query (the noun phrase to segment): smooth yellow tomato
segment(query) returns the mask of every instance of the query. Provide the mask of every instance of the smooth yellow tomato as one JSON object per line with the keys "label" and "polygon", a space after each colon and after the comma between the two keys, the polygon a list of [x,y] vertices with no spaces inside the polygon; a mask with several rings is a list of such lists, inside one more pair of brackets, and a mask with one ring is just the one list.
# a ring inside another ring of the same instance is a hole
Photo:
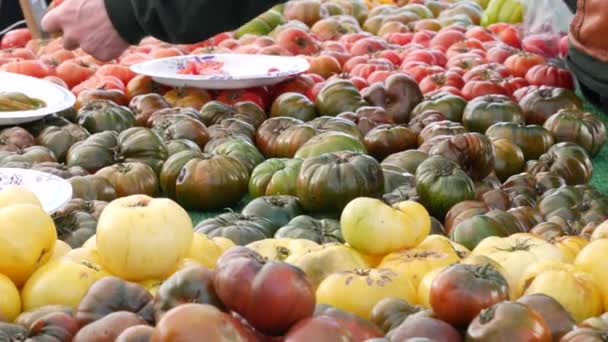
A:
{"label": "smooth yellow tomato", "polygon": [[417,288],[419,283],[426,274],[432,270],[460,262],[460,260],[456,254],[452,252],[437,251],[433,251],[416,248],[393,253],[386,256],[377,268],[390,269],[402,275],[411,281],[412,285]]}
{"label": "smooth yellow tomato", "polygon": [[433,270],[429,272],[423,277],[418,286],[417,291],[417,300],[415,304],[417,304],[427,308],[431,309],[430,300],[430,293],[433,281],[434,281],[441,271],[445,270],[449,266],[444,266],[446,267],[441,267]]}
{"label": "smooth yellow tomato", "polygon": [[544,260],[549,260],[561,262],[565,259],[559,248],[546,241],[541,238],[530,234],[520,233],[505,238],[495,237],[490,237],[482,240],[472,252],[475,255],[483,255],[492,259],[502,266],[505,272],[506,279],[509,283],[511,295],[511,299],[515,300],[521,296],[517,289],[519,282],[527,268],[531,265]]}
{"label": "smooth yellow tomato", "polygon": [[110,275],[98,265],[85,261],[75,261],[66,257],[52,261],[40,268],[28,279],[21,292],[24,312],[48,305],[62,305],[69,306],[76,309],[80,302],[90,288],[97,280]]}
{"label": "smooth yellow tomato", "polygon": [[224,238],[216,238],[210,239],[204,234],[194,233],[191,245],[188,253],[185,258],[187,258],[195,260],[206,267],[211,269],[215,268],[216,263],[220,256],[229,248],[233,247],[234,243],[228,239],[229,243],[226,243]]}
{"label": "smooth yellow tomato", "polygon": [[86,248],[92,248],[96,249],[97,248],[96,235],[94,235],[90,237],[81,247]]}
{"label": "smooth yellow tomato", "polygon": [[422,241],[416,248],[428,251],[432,251],[443,252],[453,254],[460,259],[461,259],[467,256],[471,253],[468,249],[460,244],[452,241],[448,238],[444,236],[438,235],[430,235]]}
{"label": "smooth yellow tomato", "polygon": [[301,255],[295,255],[286,259],[286,262],[298,267],[304,271],[315,288],[329,275],[336,272],[346,271],[359,268],[367,268],[368,266],[363,258],[355,249],[338,243],[334,243],[320,246],[308,253]]}
{"label": "smooth yellow tomato", "polygon": [[606,220],[595,228],[592,233],[591,238],[592,241],[600,239],[604,239],[608,238],[608,220]]}
{"label": "smooth yellow tomato", "polygon": [[594,278],[595,282],[600,289],[603,297],[604,308],[608,311],[608,239],[598,239],[590,243],[581,250],[577,256],[574,262],[575,267],[590,274]]}
{"label": "smooth yellow tomato", "polygon": [[0,192],[0,208],[6,207],[11,205],[20,204],[29,204],[34,205],[42,209],[42,205],[39,199],[33,192],[26,188],[21,186],[10,185],[3,188]]}
{"label": "smooth yellow tomato", "polygon": [[34,271],[49,260],[53,254],[57,235],[54,223],[50,216],[39,207],[31,204],[18,204],[0,208],[0,272],[10,278],[17,287],[21,287]]}
{"label": "smooth yellow tomato", "polygon": [[270,260],[283,261],[292,256],[297,257],[306,254],[319,247],[320,245],[313,241],[305,239],[293,239],[285,238],[283,239],[266,239],[250,243],[245,247],[247,247],[257,252],[264,257]]}
{"label": "smooth yellow tomato", "polygon": [[173,272],[179,263],[188,253],[193,239],[192,222],[187,212],[174,201],[164,198],[155,199],[144,195],[134,195],[114,200],[105,208],[98,221],[96,238],[97,246],[103,266],[112,273],[123,279],[136,282],[150,279],[163,278]]}
{"label": "smooth yellow tomato", "polygon": [[165,281],[161,280],[158,280],[154,279],[152,280],[148,280],[138,283],[146,289],[155,297],[158,290],[163,283]]}
{"label": "smooth yellow tomato", "polygon": [[585,246],[589,244],[589,240],[581,236],[561,236],[563,237],[558,237],[553,240],[552,243],[559,248],[564,256],[564,262],[569,263],[573,263],[576,257]]}
{"label": "smooth yellow tomato", "polygon": [[72,260],[76,262],[87,262],[98,265],[101,265],[101,259],[98,250],[95,248],[78,248],[70,251],[63,257]]}
{"label": "smooth yellow tomato", "polygon": [[61,240],[56,240],[53,254],[50,259],[50,260],[54,260],[59,258],[65,255],[72,250],[71,246]]}
{"label": "smooth yellow tomato", "polygon": [[554,298],[568,311],[578,323],[588,318],[598,316],[603,313],[603,306],[601,293],[592,276],[585,272],[577,270],[573,265],[562,263],[555,261],[542,261],[529,267],[524,274],[519,283],[519,292],[523,295],[540,294],[544,294]]}
{"label": "smooth yellow tomato", "polygon": [[399,298],[411,303],[415,302],[416,298],[416,290],[410,281],[403,276],[391,270],[385,269],[356,269],[332,274],[322,281],[316,292],[317,304],[326,304],[355,314],[365,319],[370,319],[372,310],[375,304],[385,298]]}
{"label": "smooth yellow tomato", "polygon": [[21,300],[19,291],[11,279],[4,275],[0,273],[0,316],[4,316],[10,322],[14,321],[21,312]]}
{"label": "smooth yellow tomato", "polygon": [[367,255],[385,255],[403,249],[415,247],[429,235],[431,227],[431,221],[429,213],[421,204],[411,201],[401,202],[392,207],[377,199],[361,197],[350,202],[343,211],[340,220],[343,237],[347,243],[361,253]]}

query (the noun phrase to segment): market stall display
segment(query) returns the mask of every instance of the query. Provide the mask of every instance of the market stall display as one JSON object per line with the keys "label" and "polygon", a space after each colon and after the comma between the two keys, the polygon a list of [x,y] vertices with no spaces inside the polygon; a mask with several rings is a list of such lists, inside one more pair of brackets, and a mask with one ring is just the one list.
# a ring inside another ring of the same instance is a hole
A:
{"label": "market stall display", "polygon": [[[294,0],[265,12],[240,28],[192,45],[170,45],[148,37],[113,62],[103,63],[79,51],[64,51],[60,38],[33,41],[19,30],[4,37],[0,54],[0,69],[13,77],[27,76],[40,84],[71,94],[73,102],[34,121],[14,123],[0,128],[0,313],[0,341],[199,341],[203,335],[209,341],[603,341],[607,335],[608,288],[606,264],[608,221],[606,118],[578,97],[573,76],[563,63],[567,38],[559,34],[529,33],[516,24],[525,19],[515,1],[453,0],[398,1]],[[286,77],[256,86],[228,86],[234,70],[249,78]],[[0,88],[43,100],[47,108],[53,104],[30,88],[11,89]],[[62,186],[47,188],[24,180],[31,173],[36,181],[54,179]]]}

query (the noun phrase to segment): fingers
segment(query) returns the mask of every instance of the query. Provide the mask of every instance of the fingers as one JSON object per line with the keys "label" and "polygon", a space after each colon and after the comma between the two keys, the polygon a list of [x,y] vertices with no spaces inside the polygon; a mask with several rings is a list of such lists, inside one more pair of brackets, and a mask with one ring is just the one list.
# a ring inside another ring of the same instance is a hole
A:
{"label": "fingers", "polygon": [[60,13],[61,9],[55,9],[48,12],[43,18],[41,22],[42,28],[45,32],[51,33],[60,32],[62,31],[61,20],[61,15]]}
{"label": "fingers", "polygon": [[64,35],[63,40],[63,45],[66,50],[76,50],[80,45],[80,44],[78,40],[67,35]]}

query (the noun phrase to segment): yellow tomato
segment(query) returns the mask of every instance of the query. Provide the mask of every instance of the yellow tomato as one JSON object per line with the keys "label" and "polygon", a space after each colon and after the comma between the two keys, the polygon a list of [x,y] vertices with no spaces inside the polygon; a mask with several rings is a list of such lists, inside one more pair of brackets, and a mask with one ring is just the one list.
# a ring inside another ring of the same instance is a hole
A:
{"label": "yellow tomato", "polygon": [[580,252],[589,242],[587,239],[581,236],[564,236],[562,237],[558,237],[554,239],[553,244],[559,248],[564,256],[564,262],[573,263],[576,257]]}
{"label": "yellow tomato", "polygon": [[604,239],[608,238],[608,220],[607,220],[602,223],[596,227],[591,236],[592,241],[600,239]]}
{"label": "yellow tomato", "polygon": [[355,314],[365,319],[370,319],[373,307],[381,300],[385,298],[399,298],[411,303],[415,302],[416,298],[416,290],[409,280],[403,276],[391,270],[385,269],[356,269],[332,274],[322,281],[316,292],[317,304],[326,304]]}
{"label": "yellow tomato", "polygon": [[212,238],[212,240],[214,243],[221,247],[222,250],[225,251],[235,246],[234,242],[231,240],[227,238],[221,237],[216,237]]}
{"label": "yellow tomato", "polygon": [[402,249],[415,247],[427,237],[431,228],[431,221],[429,213],[421,204],[411,201],[401,202],[392,207],[377,199],[361,197],[350,202],[343,211],[340,219],[342,232],[346,242],[362,254],[371,255],[385,255]]}
{"label": "yellow tomato", "polygon": [[4,315],[5,318],[10,322],[14,321],[17,316],[21,313],[21,301],[19,291],[11,279],[4,275],[0,273],[0,316]]}
{"label": "yellow tomato", "polygon": [[54,223],[50,216],[39,207],[29,204],[18,204],[0,208],[0,272],[10,278],[17,287],[21,287],[34,271],[49,260],[53,254],[57,235]]}
{"label": "yellow tomato", "polygon": [[521,294],[516,290],[519,282],[527,268],[531,265],[544,260],[551,260],[561,262],[565,259],[559,248],[546,241],[541,238],[530,234],[520,233],[505,238],[495,237],[490,237],[482,240],[472,252],[475,255],[483,255],[492,259],[502,266],[505,272],[506,278],[509,283],[512,300],[516,300]]}
{"label": "yellow tomato", "polygon": [[280,261],[284,261],[291,256],[297,257],[306,254],[319,247],[319,244],[313,241],[305,239],[292,239],[287,238],[283,239],[266,239],[250,243],[245,247],[247,247],[257,252],[264,257],[270,260]]}
{"label": "yellow tomato", "polygon": [[0,192],[0,208],[6,207],[11,205],[20,204],[29,204],[34,205],[42,209],[42,205],[40,201],[36,195],[31,191],[26,188],[21,186],[10,185],[3,188]]}
{"label": "yellow tomato", "polygon": [[144,195],[135,195],[114,200],[104,210],[98,222],[96,238],[97,245],[103,266],[112,273],[123,279],[136,282],[148,279],[162,278],[173,272],[179,263],[188,253],[193,239],[192,222],[187,212],[174,201],[164,198],[155,199]]}
{"label": "yellow tomato", "polygon": [[341,244],[340,243],[322,245],[308,253],[303,255],[289,257],[285,261],[293,265],[298,267],[304,271],[315,288],[328,276],[333,273],[345,271],[360,268],[367,268],[368,266],[362,256],[354,249]]}
{"label": "yellow tomato", "polygon": [[428,251],[439,251],[452,254],[461,259],[467,256],[471,253],[467,248],[457,243],[452,241],[445,236],[437,235],[430,235],[422,241],[416,248]]}
{"label": "yellow tomato", "polygon": [[392,253],[386,256],[377,268],[390,269],[402,275],[406,278],[410,280],[413,286],[417,287],[424,276],[429,272],[435,269],[450,265],[456,263],[460,260],[456,254],[452,252],[436,251],[429,251],[422,249],[415,248],[415,249]]}
{"label": "yellow tomato", "polygon": [[524,274],[519,283],[519,292],[523,295],[540,294],[544,294],[554,298],[568,311],[578,323],[588,318],[598,316],[603,313],[603,304],[600,290],[597,286],[593,278],[590,274],[575,269],[573,265],[562,263],[555,261],[542,261],[529,267]]}
{"label": "yellow tomato", "polygon": [[144,281],[139,283],[139,284],[149,291],[154,297],[158,291],[158,290],[163,283],[165,281],[161,280],[148,280]]}
{"label": "yellow tomato", "polygon": [[50,259],[50,260],[54,260],[59,258],[65,255],[72,250],[71,246],[66,243],[65,242],[60,240],[56,240],[54,250],[54,252]]}
{"label": "yellow tomato", "polygon": [[231,240],[229,244],[226,243],[224,238],[216,238],[210,239],[205,234],[195,233],[193,236],[192,242],[188,253],[185,258],[187,258],[195,260],[202,265],[211,269],[215,268],[216,263],[220,256],[229,248],[234,246]]}
{"label": "yellow tomato", "polygon": [[186,258],[184,259],[182,259],[178,265],[176,271],[180,270],[193,266],[203,266],[200,262],[194,259]]}
{"label": "yellow tomato", "polygon": [[87,262],[98,265],[101,265],[101,259],[98,250],[95,248],[79,248],[71,250],[63,257],[72,260],[76,262]]}
{"label": "yellow tomato", "polygon": [[605,309],[608,309],[608,239],[599,239],[594,241],[593,241],[583,248],[577,256],[574,262],[575,267],[590,274],[594,278],[595,282],[601,290]]}
{"label": "yellow tomato", "polygon": [[62,305],[69,306],[76,309],[80,302],[90,288],[97,280],[110,275],[98,265],[85,261],[76,261],[66,257],[50,262],[39,269],[28,279],[21,292],[24,312],[48,305]]}
{"label": "yellow tomato", "polygon": [[96,235],[94,235],[90,237],[81,247],[86,248],[97,248]]}
{"label": "yellow tomato", "polygon": [[448,267],[441,267],[433,270],[426,274],[422,279],[418,286],[417,291],[417,300],[416,304],[423,306],[427,308],[431,309],[430,300],[430,292],[433,282],[440,273]]}

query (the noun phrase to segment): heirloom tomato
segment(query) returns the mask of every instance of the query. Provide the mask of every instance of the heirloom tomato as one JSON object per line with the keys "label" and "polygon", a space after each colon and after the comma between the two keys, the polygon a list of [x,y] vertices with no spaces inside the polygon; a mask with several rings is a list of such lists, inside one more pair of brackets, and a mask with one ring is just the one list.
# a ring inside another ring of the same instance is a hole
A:
{"label": "heirloom tomato", "polygon": [[599,239],[592,242],[583,248],[576,258],[574,264],[577,268],[590,274],[594,279],[601,292],[603,300],[604,308],[608,307],[608,264],[605,263],[606,254],[608,250],[608,239]]}
{"label": "heirloom tomato", "polygon": [[[336,273],[330,275],[321,282],[316,292],[316,299],[319,304],[327,304],[352,313],[366,319],[370,318],[374,306],[381,300],[385,298],[400,298],[409,302],[414,302],[416,295],[415,289],[408,278],[393,271],[388,269],[355,269],[355,270]],[[352,298],[359,298],[353,302]]]}
{"label": "heirloom tomato", "polygon": [[204,234],[198,233],[194,233],[190,248],[186,258],[194,260],[207,268],[213,269],[215,266],[220,256],[227,250],[236,245],[230,240],[225,238],[219,237],[210,238]]}
{"label": "heirloom tomato", "polygon": [[382,256],[406,248],[414,248],[428,236],[431,226],[430,216],[423,206],[415,202],[399,202],[393,208],[378,200],[373,198],[359,197],[348,203],[342,213],[340,221],[344,238],[347,243],[360,252],[367,255]]}
{"label": "heirloom tomato", "polygon": [[0,292],[2,293],[2,297],[0,297],[0,315],[7,319],[9,322],[13,322],[21,312],[21,299],[19,291],[13,282],[6,276],[0,273]]}

